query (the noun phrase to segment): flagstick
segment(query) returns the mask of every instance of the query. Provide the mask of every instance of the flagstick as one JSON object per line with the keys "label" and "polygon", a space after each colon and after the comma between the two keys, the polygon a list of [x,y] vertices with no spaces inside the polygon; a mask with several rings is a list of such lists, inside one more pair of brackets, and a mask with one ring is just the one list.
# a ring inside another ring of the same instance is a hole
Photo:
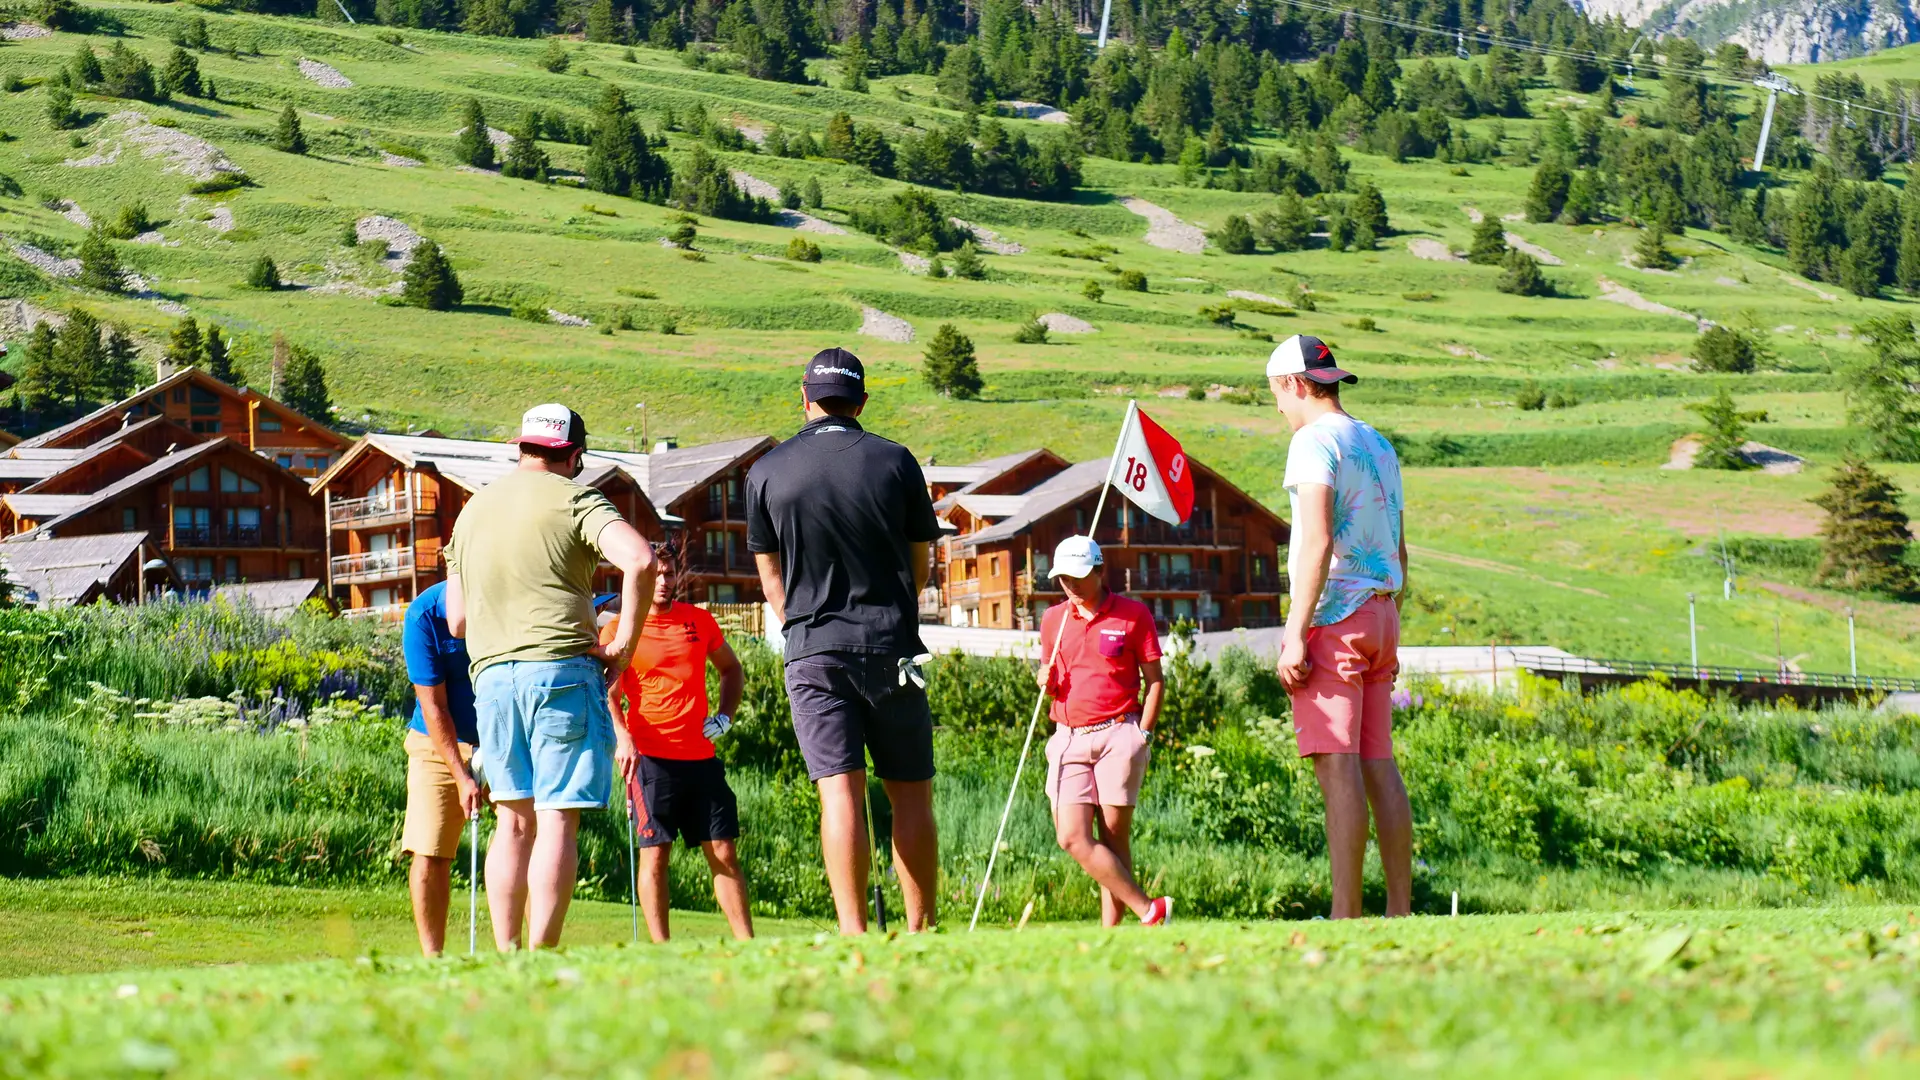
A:
{"label": "flagstick", "polygon": [[[1046,681],[1043,677],[1030,718],[1021,752],[992,847],[969,926],[970,933],[976,929],[1004,835],[1046,695]],[[1087,534],[1091,539],[1097,530],[1120,451],[1133,420],[1138,405],[1131,399],[1109,465]],[[1057,655],[1069,615],[1062,618],[1058,626],[1051,650],[1044,657],[1043,673],[1049,672]]]}

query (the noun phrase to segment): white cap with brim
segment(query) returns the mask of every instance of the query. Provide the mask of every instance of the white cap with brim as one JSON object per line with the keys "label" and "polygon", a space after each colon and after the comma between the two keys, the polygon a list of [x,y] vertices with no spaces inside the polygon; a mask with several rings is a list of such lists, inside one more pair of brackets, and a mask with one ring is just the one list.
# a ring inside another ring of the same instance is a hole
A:
{"label": "white cap with brim", "polygon": [[520,433],[515,441],[520,444],[530,444],[551,449],[563,449],[577,446],[584,447],[586,434],[584,423],[576,412],[562,404],[542,404],[529,409],[523,414]]}
{"label": "white cap with brim", "polygon": [[1299,375],[1324,384],[1343,382],[1357,383],[1357,377],[1337,366],[1330,348],[1319,338],[1307,335],[1295,335],[1283,341],[1273,350],[1266,368],[1268,378]]}
{"label": "white cap with brim", "polygon": [[1077,535],[1066,538],[1055,547],[1049,578],[1064,576],[1076,578],[1086,577],[1103,565],[1103,556],[1100,548],[1091,537]]}

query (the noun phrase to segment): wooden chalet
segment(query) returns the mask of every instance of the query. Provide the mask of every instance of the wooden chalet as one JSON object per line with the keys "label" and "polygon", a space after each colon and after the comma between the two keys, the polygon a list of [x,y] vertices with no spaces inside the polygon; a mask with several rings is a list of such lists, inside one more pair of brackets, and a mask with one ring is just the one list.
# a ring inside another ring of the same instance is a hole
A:
{"label": "wooden chalet", "polygon": [[[940,494],[935,509],[951,531],[936,547],[936,583],[922,599],[922,618],[954,625],[1012,629],[1034,629],[1045,609],[1065,596],[1047,575],[1054,546],[1068,535],[1091,533],[1104,549],[1108,588],[1145,601],[1163,627],[1185,618],[1208,630],[1277,625],[1287,587],[1284,550],[1290,531],[1282,518],[1199,462],[1189,459],[1196,485],[1196,508],[1189,522],[1175,527],[1151,518],[1117,495],[1108,498],[1100,523],[1090,522],[1110,463],[1104,458],[1072,464],[1043,449],[975,463],[980,475]],[[929,486],[964,478],[937,473],[928,477]]]}
{"label": "wooden chalet", "polygon": [[[683,547],[682,597],[688,601],[710,605],[758,604],[764,599],[755,562],[746,545],[745,489],[747,472],[758,459],[778,443],[769,436],[758,436],[680,448],[662,445],[646,457],[646,490],[669,522],[669,529]],[[626,459],[634,455],[609,455]]]}

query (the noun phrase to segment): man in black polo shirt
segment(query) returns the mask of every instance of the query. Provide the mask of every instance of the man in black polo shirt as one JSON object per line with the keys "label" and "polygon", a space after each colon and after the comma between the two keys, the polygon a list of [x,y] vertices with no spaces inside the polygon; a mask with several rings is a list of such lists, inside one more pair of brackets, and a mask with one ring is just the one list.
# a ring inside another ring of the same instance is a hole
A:
{"label": "man in black polo shirt", "polygon": [[852,353],[836,348],[818,353],[803,369],[802,402],[807,421],[798,434],[762,457],[749,472],[747,487],[748,540],[766,596],[785,634],[785,676],[798,743],[821,796],[822,846],[842,934],[865,933],[869,857],[865,812],[867,753],[893,807],[893,848],[910,932],[929,927],[936,895],[937,843],[932,807],[932,723],[927,698],[911,662],[923,649],[917,629],[917,595],[929,579],[929,545],[940,532],[920,468],[906,448],[863,430],[857,419],[867,399],[862,362]]}

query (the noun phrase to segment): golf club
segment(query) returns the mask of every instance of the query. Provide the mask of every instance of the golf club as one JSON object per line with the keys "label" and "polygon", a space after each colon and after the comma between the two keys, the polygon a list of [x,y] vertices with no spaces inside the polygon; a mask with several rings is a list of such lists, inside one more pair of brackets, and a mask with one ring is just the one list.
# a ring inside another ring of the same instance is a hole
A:
{"label": "golf club", "polygon": [[887,915],[884,894],[883,876],[886,863],[882,859],[874,827],[874,803],[872,788],[870,783],[866,793],[865,813],[870,851],[873,862],[873,876],[870,890],[874,921],[878,930],[885,932],[887,928]]}
{"label": "golf club", "polygon": [[[469,956],[477,953],[477,894],[478,872],[479,820],[478,806],[470,816],[471,827],[469,887]],[[476,786],[484,786],[481,755],[477,746],[470,759],[469,767]]]}
{"label": "golf club", "polygon": [[636,820],[635,805],[630,785],[626,805],[627,813],[626,828],[629,850],[629,868],[630,904],[632,920],[632,940],[637,944],[639,937],[639,916],[637,898]]}

